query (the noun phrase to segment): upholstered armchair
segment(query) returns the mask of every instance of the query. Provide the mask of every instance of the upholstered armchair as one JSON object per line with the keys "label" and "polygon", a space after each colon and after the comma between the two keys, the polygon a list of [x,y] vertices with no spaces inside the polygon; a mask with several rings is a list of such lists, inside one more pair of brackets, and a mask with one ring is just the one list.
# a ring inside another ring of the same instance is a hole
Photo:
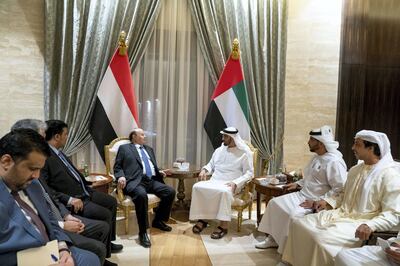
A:
{"label": "upholstered armchair", "polygon": [[[113,169],[117,153],[120,146],[125,144],[130,143],[129,139],[126,137],[115,138],[108,146],[107,144],[104,148],[105,155],[106,171],[107,175],[112,177],[114,181],[115,179]],[[125,223],[125,233],[128,234],[129,226],[129,217],[130,211],[135,209],[135,207],[130,196],[124,195],[123,190],[118,188],[118,187],[111,193],[116,197],[119,209],[123,212]],[[158,206],[160,199],[153,194],[148,194],[148,209],[149,211]]]}
{"label": "upholstered armchair", "polygon": [[[237,227],[237,231],[240,232],[243,219],[243,211],[247,208],[249,212],[249,219],[251,219],[251,216],[254,193],[253,194],[254,188],[254,186],[251,179],[245,185],[241,193],[237,194],[234,196],[234,200],[231,206],[232,209],[237,211],[238,213]],[[255,172],[258,167],[258,149],[254,148],[254,147],[251,143],[247,142],[246,143],[250,148],[253,153],[253,167]],[[253,177],[251,178],[254,178],[254,174]]]}
{"label": "upholstered armchair", "polygon": [[379,237],[386,240],[392,237],[397,237],[398,233],[398,231],[376,231],[378,232],[374,232],[371,234],[369,239],[365,240],[362,242],[362,246],[367,245],[376,245],[377,241],[378,236]]}
{"label": "upholstered armchair", "polygon": [[365,240],[362,242],[362,246],[367,245],[376,245],[377,239],[379,237],[383,239],[388,239],[392,237],[397,237],[399,233],[400,229],[400,223],[389,230],[387,231],[376,231],[371,234],[369,238],[370,239]]}

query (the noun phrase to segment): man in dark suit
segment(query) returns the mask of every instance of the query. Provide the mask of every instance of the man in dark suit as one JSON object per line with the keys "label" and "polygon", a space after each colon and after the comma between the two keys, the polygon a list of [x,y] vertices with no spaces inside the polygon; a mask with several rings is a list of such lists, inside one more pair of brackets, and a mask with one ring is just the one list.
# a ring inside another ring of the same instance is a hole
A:
{"label": "man in dark suit", "polygon": [[53,204],[56,210],[52,211],[55,217],[60,217],[57,219],[59,225],[70,239],[74,246],[93,252],[98,256],[103,266],[117,266],[117,264],[105,259],[111,256],[110,251],[107,251],[106,245],[109,245],[109,235],[110,227],[106,222],[92,219],[76,215],[72,215],[68,209],[56,198],[52,195],[52,191],[43,180],[39,179],[40,183],[44,190],[44,192],[48,194],[48,201],[52,202],[48,204]]}
{"label": "man in dark suit", "polygon": [[[45,197],[51,208],[50,208],[59,225],[71,240],[74,246],[93,252],[98,256],[103,266],[116,266],[116,264],[104,259],[111,256],[110,251],[107,255],[107,250],[106,246],[109,246],[109,233],[110,227],[106,222],[87,218],[71,214],[64,204],[61,203],[58,199],[54,197],[53,192],[47,185],[44,179],[39,178],[40,184],[44,189]],[[46,123],[37,119],[20,119],[11,128],[11,130],[20,129],[22,128],[35,130],[37,132],[44,138],[47,127]]]}
{"label": "man in dark suit", "polygon": [[129,195],[132,199],[134,203],[139,227],[139,240],[141,245],[145,247],[150,247],[151,243],[147,234],[148,222],[148,200],[147,193],[152,193],[159,197],[161,201],[151,226],[164,231],[171,231],[171,227],[164,223],[169,219],[172,204],[175,197],[175,190],[164,183],[163,178],[168,174],[168,170],[162,171],[158,169],[154,153],[152,148],[144,144],[145,142],[145,135],[143,129],[136,129],[130,133],[129,138],[132,143],[120,146],[116,158],[114,166],[114,174],[118,182],[118,186],[123,189],[125,194]]}
{"label": "man in dark suit", "polygon": [[48,146],[42,137],[35,131],[28,129],[19,129],[10,132],[0,139],[0,214],[1,212],[0,227],[1,231],[0,238],[0,260],[3,265],[17,265],[17,259],[16,252],[35,247],[43,246],[49,241],[58,240],[59,256],[58,264],[69,265],[100,265],[100,262],[96,255],[90,252],[71,246],[71,241],[57,225],[57,221],[52,214],[49,206],[44,197],[43,190],[37,179],[47,157],[50,153]]}
{"label": "man in dark suit", "polygon": [[53,195],[58,198],[60,202],[69,207],[71,212],[84,217],[107,222],[111,228],[109,236],[108,252],[117,252],[123,249],[122,245],[111,243],[111,240],[115,240],[115,233],[116,213],[117,203],[115,198],[107,194],[93,190],[89,187],[90,183],[86,181],[84,177],[60,149],[65,146],[68,136],[68,125],[62,121],[58,120],[49,120],[45,122],[47,123],[46,138],[48,144],[49,144],[51,155],[47,160],[41,172],[41,177],[53,191]]}

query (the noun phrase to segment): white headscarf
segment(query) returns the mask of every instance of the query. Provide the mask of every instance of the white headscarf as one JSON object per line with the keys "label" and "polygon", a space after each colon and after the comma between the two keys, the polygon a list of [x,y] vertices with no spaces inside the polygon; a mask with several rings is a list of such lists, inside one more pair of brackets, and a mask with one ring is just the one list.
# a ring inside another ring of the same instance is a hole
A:
{"label": "white headscarf", "polygon": [[[224,129],[219,133],[232,137],[235,143],[237,148],[244,151],[246,154],[248,158],[249,164],[250,162],[250,167],[253,168],[253,153],[250,148],[246,143],[240,136],[239,132],[238,131],[235,127],[228,127]],[[223,142],[221,146],[224,146]]]}
{"label": "white headscarf", "polygon": [[334,137],[333,132],[331,127],[327,125],[325,125],[320,128],[310,131],[310,136],[315,139],[323,143],[328,153],[331,153],[338,156],[342,159],[342,154],[337,150],[339,146],[338,142],[334,140]]}
{"label": "white headscarf", "polygon": [[384,133],[374,131],[370,130],[362,130],[357,133],[356,134],[355,138],[359,138],[370,142],[378,144],[380,151],[381,155],[380,158],[381,160],[385,158],[385,156],[390,158],[391,161],[393,161],[392,154],[391,156],[390,142],[386,134]]}
{"label": "white headscarf", "polygon": [[359,210],[361,213],[365,210],[367,202],[367,198],[373,179],[385,168],[389,166],[393,166],[394,161],[391,154],[390,146],[390,142],[385,133],[378,132],[370,130],[361,130],[356,134],[355,139],[359,138],[360,139],[374,143],[378,144],[380,150],[381,156],[380,154],[380,159],[365,179],[361,196]]}

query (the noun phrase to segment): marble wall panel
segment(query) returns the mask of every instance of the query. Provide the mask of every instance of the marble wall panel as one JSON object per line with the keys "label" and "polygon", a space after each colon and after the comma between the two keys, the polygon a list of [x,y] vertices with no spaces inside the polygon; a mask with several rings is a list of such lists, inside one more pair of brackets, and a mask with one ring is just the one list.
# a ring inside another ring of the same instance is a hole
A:
{"label": "marble wall panel", "polygon": [[341,14],[342,0],[289,0],[288,34],[286,72],[285,118],[284,163],[288,170],[294,170],[304,167],[313,154],[308,151],[308,132],[312,129],[327,124],[335,128],[337,97],[339,61]]}
{"label": "marble wall panel", "polygon": [[43,58],[44,40],[44,0],[2,0],[0,3],[0,97],[0,137],[8,132],[11,125],[17,120],[23,118],[34,118],[43,119],[44,115],[43,100],[43,76],[44,62]]}

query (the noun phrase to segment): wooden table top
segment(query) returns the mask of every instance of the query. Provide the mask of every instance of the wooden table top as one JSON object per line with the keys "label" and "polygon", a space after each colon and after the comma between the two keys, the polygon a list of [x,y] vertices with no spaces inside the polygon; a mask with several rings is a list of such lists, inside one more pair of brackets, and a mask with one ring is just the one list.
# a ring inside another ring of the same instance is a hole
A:
{"label": "wooden table top", "polygon": [[256,177],[251,181],[257,186],[262,187],[275,190],[283,190],[282,184],[283,185],[287,184],[285,183],[274,185],[269,183],[265,183],[261,180],[265,180],[266,177],[264,176],[262,177]]}
{"label": "wooden table top", "polygon": [[194,178],[199,176],[200,170],[198,167],[194,166],[190,166],[188,170],[181,170],[177,168],[169,168],[172,174],[166,177],[175,178]]}
{"label": "wooden table top", "polygon": [[[87,177],[85,177],[86,180],[90,182],[92,182],[92,187],[94,188],[96,187],[105,185],[112,182],[112,177],[105,174],[99,173],[89,173],[91,174]],[[105,178],[107,179],[97,180],[96,181],[96,176],[101,176]]]}

